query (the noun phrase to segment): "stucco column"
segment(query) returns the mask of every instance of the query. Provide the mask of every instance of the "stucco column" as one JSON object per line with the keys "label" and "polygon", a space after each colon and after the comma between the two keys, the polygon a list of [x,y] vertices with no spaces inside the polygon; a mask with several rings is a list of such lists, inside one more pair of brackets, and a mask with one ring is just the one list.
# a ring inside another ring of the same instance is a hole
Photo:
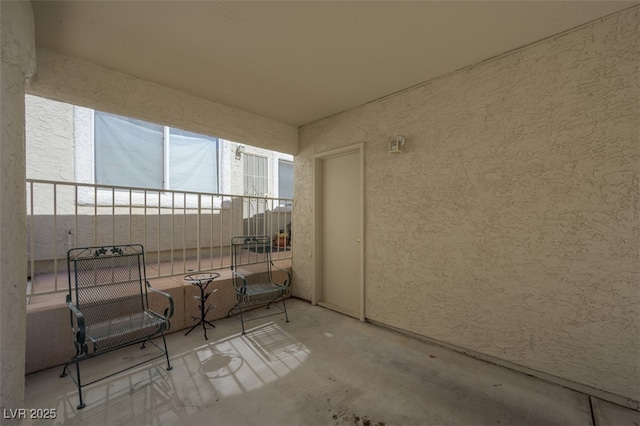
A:
{"label": "stucco column", "polygon": [[[35,51],[33,15],[30,1],[0,1],[0,44],[1,52],[0,77],[0,234],[0,416],[7,409],[24,408],[26,325],[26,227],[25,170],[25,85],[35,70]],[[2,424],[18,422],[3,418]]]}

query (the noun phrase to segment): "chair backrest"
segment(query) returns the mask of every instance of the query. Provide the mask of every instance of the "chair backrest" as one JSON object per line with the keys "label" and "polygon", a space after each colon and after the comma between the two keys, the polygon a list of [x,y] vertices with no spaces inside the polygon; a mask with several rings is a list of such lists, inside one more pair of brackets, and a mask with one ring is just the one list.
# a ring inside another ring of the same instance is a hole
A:
{"label": "chair backrest", "polygon": [[119,245],[115,246],[77,248],[69,250],[67,257],[69,276],[69,297],[71,302],[83,312],[87,326],[112,319],[138,313],[146,309],[147,304],[146,273],[145,269],[144,252],[142,245]]}
{"label": "chair backrest", "polygon": [[242,273],[253,272],[268,272],[270,280],[271,278],[271,264],[272,240],[269,236],[261,235],[254,235],[250,236],[241,236],[233,237],[231,241],[232,256],[231,263],[231,270]]}

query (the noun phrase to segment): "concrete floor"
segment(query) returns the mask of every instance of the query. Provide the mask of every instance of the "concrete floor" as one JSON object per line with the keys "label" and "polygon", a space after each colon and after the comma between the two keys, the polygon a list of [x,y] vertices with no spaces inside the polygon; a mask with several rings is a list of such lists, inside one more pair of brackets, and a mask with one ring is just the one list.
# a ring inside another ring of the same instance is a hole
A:
{"label": "concrete floor", "polygon": [[[26,376],[26,408],[56,409],[56,420],[28,420],[23,424],[140,425],[455,425],[640,425],[640,413],[437,346],[291,298],[288,302],[290,323],[285,323],[281,315],[248,323],[250,331],[244,336],[240,334],[240,323],[234,318],[215,321],[216,328],[208,331],[207,342],[200,327],[184,337],[184,331],[171,334],[167,337],[173,369],[169,372],[161,359],[96,383],[84,389],[86,408],[77,411],[77,390],[69,377],[59,378],[61,367]],[[83,363],[85,376],[140,359],[152,350],[134,347],[111,353]]]}

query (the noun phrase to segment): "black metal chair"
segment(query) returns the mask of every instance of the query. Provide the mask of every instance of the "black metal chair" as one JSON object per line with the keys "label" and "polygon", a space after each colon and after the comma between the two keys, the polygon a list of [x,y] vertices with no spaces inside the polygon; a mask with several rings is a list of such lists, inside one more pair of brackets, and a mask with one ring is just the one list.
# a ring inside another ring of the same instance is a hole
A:
{"label": "black metal chair", "polygon": [[[70,374],[79,389],[79,409],[85,407],[82,395],[82,388],[96,382],[164,356],[167,362],[167,371],[171,369],[164,331],[170,328],[169,318],[173,315],[174,309],[173,299],[169,294],[153,289],[146,280],[144,250],[141,245],[116,245],[118,246],[76,248],[68,251],[67,259],[69,275],[69,292],[66,299],[70,312],[71,325],[76,354],[64,367],[61,378],[70,373],[70,365],[75,364],[76,375]],[[86,383],[82,383],[80,372],[80,362],[111,351],[140,343],[144,349],[147,340],[161,352],[156,356]],[[150,309],[148,291],[159,294],[167,307],[162,314]],[[162,335],[163,347],[150,340],[158,334]]]}
{"label": "black metal chair", "polygon": [[[229,310],[227,316],[237,312],[242,325],[242,334],[246,334],[244,322],[281,314],[285,315],[285,322],[289,322],[285,301],[286,297],[289,293],[291,278],[289,271],[276,267],[271,260],[272,240],[269,236],[260,236],[243,236],[233,237],[231,241],[232,258],[231,267],[233,282],[237,297],[237,302],[233,308]],[[266,310],[273,306],[277,308],[278,312],[245,318],[245,311],[266,304]],[[280,271],[284,279],[279,282],[275,282],[274,275],[275,271]]]}

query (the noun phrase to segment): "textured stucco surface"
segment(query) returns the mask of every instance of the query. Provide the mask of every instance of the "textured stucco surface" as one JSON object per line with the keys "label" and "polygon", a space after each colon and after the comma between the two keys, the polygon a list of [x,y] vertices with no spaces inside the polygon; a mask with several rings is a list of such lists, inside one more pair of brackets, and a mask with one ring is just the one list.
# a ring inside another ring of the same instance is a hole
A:
{"label": "textured stucco surface", "polygon": [[74,128],[74,113],[72,105],[53,101],[34,96],[25,95],[26,142],[26,174],[28,178],[69,182],[74,180],[74,144],[73,140]]}
{"label": "textured stucco surface", "polygon": [[[24,407],[25,340],[26,326],[26,282],[23,273],[26,267],[25,222],[25,152],[24,87],[34,70],[35,50],[31,4],[27,1],[7,2],[3,0],[0,4],[0,78],[0,266],[0,410]],[[14,420],[4,420],[8,424],[18,422]]]}
{"label": "textured stucco surface", "polygon": [[298,149],[297,129],[292,126],[206,100],[72,58],[40,48],[37,51],[37,71],[28,88],[29,93],[50,99],[136,118],[252,145],[289,154],[296,154]]}
{"label": "textured stucco surface", "polygon": [[[311,240],[303,236],[312,226],[312,154],[359,142],[365,142],[365,315],[372,320],[640,402],[640,330],[638,185],[639,169],[639,11],[637,7],[481,64],[446,76],[404,92],[303,127],[300,133],[300,152],[295,161],[296,187],[294,238],[294,295],[312,299]],[[403,155],[389,155],[387,142],[399,134],[407,139]]]}

